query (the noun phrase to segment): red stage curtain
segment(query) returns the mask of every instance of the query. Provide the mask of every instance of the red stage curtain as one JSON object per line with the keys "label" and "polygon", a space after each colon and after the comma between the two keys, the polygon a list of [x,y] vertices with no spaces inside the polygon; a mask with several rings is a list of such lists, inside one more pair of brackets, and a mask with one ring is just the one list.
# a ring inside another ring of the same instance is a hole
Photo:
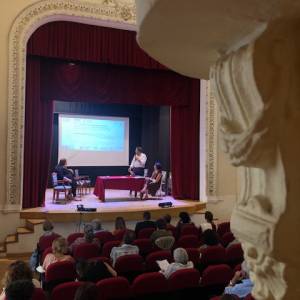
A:
{"label": "red stage curtain", "polygon": [[70,22],[61,21],[59,22],[52,22],[38,28],[34,33],[28,42],[27,50],[28,54],[62,59],[110,64],[136,67],[152,69],[167,69],[146,54],[138,45],[136,41],[136,32],[96,26]]}
{"label": "red stage curtain", "polygon": [[181,199],[199,199],[199,136],[200,104],[200,84],[198,80],[189,80],[190,86],[187,96],[190,100],[190,105],[182,107],[176,106],[171,106],[171,168],[173,176],[172,184],[173,194],[174,198]]}
{"label": "red stage curtain", "polygon": [[[109,63],[113,65],[97,65],[77,63],[73,65],[48,60],[40,66],[40,59],[28,56],[27,63],[25,134],[23,208],[34,207],[42,204],[46,187],[50,154],[52,126],[52,100],[79,101],[92,101],[101,102],[155,104],[167,104],[172,107],[171,122],[171,168],[173,179],[173,193],[176,198],[199,199],[199,95],[200,81],[188,78],[167,70],[157,62],[152,59],[139,48],[135,41],[135,33],[127,31],[67,22],[55,22],[44,25],[35,32],[28,42],[28,54],[74,61]],[[132,67],[144,68],[144,70],[138,69]],[[118,85],[122,86],[121,90]]]}
{"label": "red stage curtain", "polygon": [[40,58],[27,57],[26,82],[26,98],[25,121],[24,153],[23,192],[23,208],[29,208],[43,205],[48,178],[48,174],[50,159],[53,116],[53,102],[41,99],[40,90],[40,74],[41,70],[40,65]]}

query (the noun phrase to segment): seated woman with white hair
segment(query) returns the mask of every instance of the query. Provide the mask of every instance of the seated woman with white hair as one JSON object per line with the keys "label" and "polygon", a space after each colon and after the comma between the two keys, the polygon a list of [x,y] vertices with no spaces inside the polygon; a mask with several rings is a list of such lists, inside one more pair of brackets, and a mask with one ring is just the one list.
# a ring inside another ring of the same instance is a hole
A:
{"label": "seated woman with white hair", "polygon": [[167,279],[175,272],[179,270],[185,269],[189,269],[194,267],[193,262],[189,261],[189,258],[187,253],[185,249],[183,248],[178,248],[173,251],[174,262],[168,265],[164,270],[162,268],[161,272]]}

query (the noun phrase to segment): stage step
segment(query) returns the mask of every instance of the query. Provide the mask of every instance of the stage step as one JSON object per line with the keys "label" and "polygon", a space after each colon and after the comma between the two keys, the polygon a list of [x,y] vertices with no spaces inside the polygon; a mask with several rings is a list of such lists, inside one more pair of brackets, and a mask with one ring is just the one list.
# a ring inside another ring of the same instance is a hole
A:
{"label": "stage step", "polygon": [[28,234],[33,233],[33,230],[30,229],[26,227],[18,227],[17,230],[17,234]]}
{"label": "stage step", "polygon": [[8,235],[6,238],[5,242],[6,244],[15,243],[18,241],[17,236],[17,234],[10,234],[12,235]]}
{"label": "stage step", "polygon": [[31,229],[29,230],[34,231],[34,226],[44,223],[45,220],[43,219],[26,219],[26,228]]}
{"label": "stage step", "polygon": [[6,251],[6,244],[4,243],[0,243],[0,253],[5,253]]}

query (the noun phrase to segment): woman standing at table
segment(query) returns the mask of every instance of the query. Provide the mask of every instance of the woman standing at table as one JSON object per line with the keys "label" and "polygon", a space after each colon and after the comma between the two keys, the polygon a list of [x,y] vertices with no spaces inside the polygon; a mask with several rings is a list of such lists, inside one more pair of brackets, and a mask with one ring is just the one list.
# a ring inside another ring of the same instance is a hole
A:
{"label": "woman standing at table", "polygon": [[146,199],[148,198],[148,194],[152,195],[150,196],[155,196],[156,193],[160,187],[162,178],[162,167],[160,163],[158,162],[156,162],[154,166],[154,170],[151,177],[146,177],[145,185],[144,186],[140,193],[140,196],[141,200]]}
{"label": "woman standing at table", "polygon": [[138,146],[140,147],[136,147],[135,152],[135,154],[128,170],[131,175],[136,176],[144,176],[144,172],[145,166],[147,159],[147,157],[145,153],[143,153],[143,151],[142,147]]}

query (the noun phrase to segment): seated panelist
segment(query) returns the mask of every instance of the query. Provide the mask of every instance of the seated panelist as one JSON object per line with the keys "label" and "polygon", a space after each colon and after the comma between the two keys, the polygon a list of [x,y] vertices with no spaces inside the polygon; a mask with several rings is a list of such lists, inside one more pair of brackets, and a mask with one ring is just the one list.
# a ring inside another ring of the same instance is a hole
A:
{"label": "seated panelist", "polygon": [[142,201],[142,199],[147,199],[149,193],[151,196],[155,196],[160,187],[162,178],[162,165],[158,162],[157,161],[154,165],[154,169],[151,177],[146,177],[145,185],[144,186],[140,193],[140,197]]}
{"label": "seated panelist", "polygon": [[68,169],[67,166],[67,160],[65,159],[60,159],[59,163],[58,164],[55,168],[55,172],[57,173],[57,179],[59,180],[63,180],[71,185],[72,189],[72,194],[75,199],[76,196],[76,185],[77,187],[76,181],[74,177],[74,173],[72,169]]}
{"label": "seated panelist", "polygon": [[129,170],[128,168],[129,173],[133,176],[144,176],[144,170],[147,159],[147,157],[145,153],[143,153],[143,151],[142,147],[136,147],[135,152],[135,154],[130,165]]}

